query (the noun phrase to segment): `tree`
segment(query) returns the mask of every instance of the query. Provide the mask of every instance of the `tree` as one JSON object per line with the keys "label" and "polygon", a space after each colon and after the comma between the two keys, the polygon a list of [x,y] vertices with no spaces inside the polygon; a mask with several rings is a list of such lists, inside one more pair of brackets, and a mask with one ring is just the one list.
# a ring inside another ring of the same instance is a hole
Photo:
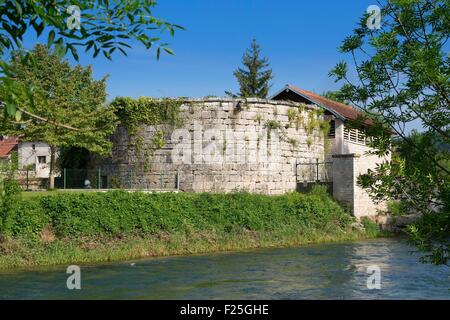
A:
{"label": "tree", "polygon": [[[349,75],[347,61],[341,61],[329,74],[344,83],[340,91],[345,98],[371,115],[377,115],[380,120],[370,129],[375,138],[372,144],[377,154],[382,155],[395,151],[394,146],[383,132],[390,129],[401,141],[400,152],[395,153],[391,162],[381,164],[375,169],[360,177],[359,184],[367,188],[375,200],[380,200],[392,198],[402,202],[406,212],[422,213],[422,218],[408,229],[411,239],[426,255],[423,260],[435,263],[448,263],[450,248],[450,199],[449,192],[450,160],[448,148],[436,148],[436,145],[448,145],[450,141],[450,113],[449,109],[450,97],[450,59],[446,47],[450,31],[450,0],[436,0],[432,1],[420,0],[405,1],[399,0],[387,0],[380,3],[382,19],[380,28],[374,27],[371,14],[366,14],[361,20],[354,33],[343,41],[340,51],[349,55],[357,76],[356,83]],[[421,129],[420,136],[408,134],[407,126],[419,122]]]}
{"label": "tree", "polygon": [[[57,53],[63,57],[68,50],[78,62],[78,50],[82,49],[93,54],[94,59],[100,52],[109,60],[118,52],[126,55],[127,50],[137,42],[142,44],[147,50],[157,44],[156,54],[159,59],[161,50],[173,54],[167,43],[161,42],[161,31],[168,31],[172,37],[176,30],[183,28],[165,21],[154,16],[152,11],[156,4],[155,0],[129,0],[125,1],[117,0],[63,0],[41,1],[28,0],[24,1],[10,0],[0,1],[0,53],[3,57],[9,55],[12,51],[22,49],[22,41],[25,34],[31,30],[35,31],[38,37],[46,33],[48,48],[55,47]],[[18,102],[15,100],[16,90],[25,90],[25,94],[31,95],[31,88],[20,86],[16,84],[14,76],[15,72],[6,61],[0,58],[0,85],[7,88],[10,93],[3,96],[5,105],[4,114],[14,117],[17,111]],[[29,116],[34,117],[33,113],[28,110]],[[22,55],[23,59],[27,60],[27,55]]]}
{"label": "tree", "polygon": [[[115,129],[117,122],[113,107],[105,106],[106,92],[106,78],[97,81],[92,78],[92,68],[79,66],[71,67],[67,60],[62,60],[58,54],[51,52],[43,45],[38,45],[30,52],[28,62],[24,63],[20,52],[16,52],[13,56],[10,63],[15,72],[15,82],[22,87],[33,88],[30,96],[24,94],[25,91],[17,90],[15,99],[18,103],[18,112],[14,121],[1,115],[2,130],[6,135],[19,136],[25,141],[40,141],[48,143],[51,149],[50,170],[50,188],[54,188],[55,158],[57,148],[74,147],[85,148],[92,152],[100,154],[107,154],[111,148],[111,143],[108,139]],[[10,92],[3,86],[0,90],[0,99]]]}
{"label": "tree", "polygon": [[269,67],[268,58],[260,58],[261,48],[254,39],[251,44],[251,48],[246,50],[242,58],[242,62],[246,69],[238,68],[234,73],[234,75],[238,81],[240,88],[240,93],[236,95],[226,90],[226,94],[236,97],[253,97],[266,98],[268,94],[270,87],[269,81],[273,78],[271,69],[265,69]]}
{"label": "tree", "polygon": [[339,102],[345,104],[350,104],[350,102],[343,98],[341,95],[340,91],[339,90],[337,91],[326,91],[321,94],[322,96],[331,100]]}

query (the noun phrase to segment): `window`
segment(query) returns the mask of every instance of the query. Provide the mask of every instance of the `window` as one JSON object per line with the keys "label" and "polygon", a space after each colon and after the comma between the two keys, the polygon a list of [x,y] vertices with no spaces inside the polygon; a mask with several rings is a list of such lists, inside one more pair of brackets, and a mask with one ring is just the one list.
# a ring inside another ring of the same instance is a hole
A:
{"label": "window", "polygon": [[349,142],[354,142],[365,145],[368,140],[364,131],[365,130],[358,129],[354,129],[344,128],[344,140],[351,141]]}
{"label": "window", "polygon": [[46,156],[39,156],[37,157],[38,159],[38,163],[41,164],[45,164],[46,162]]}
{"label": "window", "polygon": [[336,121],[332,120],[328,123],[330,123],[330,127],[328,135],[328,138],[335,138],[335,122]]}
{"label": "window", "polygon": [[363,144],[365,144],[365,136],[364,132],[363,132],[359,130],[358,129],[357,136],[357,142]]}

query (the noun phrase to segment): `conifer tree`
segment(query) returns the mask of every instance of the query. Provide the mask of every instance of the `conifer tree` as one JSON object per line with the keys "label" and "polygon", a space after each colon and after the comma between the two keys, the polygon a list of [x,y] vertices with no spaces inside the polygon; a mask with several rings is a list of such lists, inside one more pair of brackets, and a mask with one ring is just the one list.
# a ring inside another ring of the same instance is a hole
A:
{"label": "conifer tree", "polygon": [[243,56],[242,61],[244,68],[238,68],[234,73],[234,75],[238,81],[240,88],[240,92],[236,95],[226,90],[226,94],[235,97],[251,97],[266,98],[271,86],[269,82],[273,78],[272,71],[269,67],[269,61],[267,57],[260,58],[261,49],[255,39],[251,42],[251,47],[247,49]]}

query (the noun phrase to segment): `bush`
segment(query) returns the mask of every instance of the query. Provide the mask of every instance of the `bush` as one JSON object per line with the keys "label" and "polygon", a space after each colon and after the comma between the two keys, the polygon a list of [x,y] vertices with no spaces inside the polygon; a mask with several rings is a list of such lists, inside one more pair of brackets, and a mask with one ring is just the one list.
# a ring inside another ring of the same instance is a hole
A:
{"label": "bush", "polygon": [[370,237],[377,237],[380,233],[381,231],[378,225],[373,221],[366,217],[361,218],[361,222],[363,225],[367,235]]}
{"label": "bush", "polygon": [[16,207],[20,201],[20,194],[21,190],[19,184],[15,180],[7,179],[2,181],[2,187],[0,191],[0,235],[7,237],[11,236],[11,225],[14,220],[14,216],[17,211]]}
{"label": "bush", "polygon": [[407,214],[407,208],[403,202],[399,201],[392,200],[387,202],[387,208],[390,214],[394,216],[402,216]]}
{"label": "bush", "polygon": [[4,180],[3,184],[4,192],[5,196],[12,196],[19,195],[21,192],[22,191],[18,182],[14,180],[6,179],[8,180]]}
{"label": "bush", "polygon": [[39,238],[44,227],[50,223],[50,218],[44,211],[37,201],[33,201],[18,201],[14,207],[14,213],[10,219],[9,232],[13,237],[30,239],[33,240],[37,240]]}
{"label": "bush", "polygon": [[163,232],[188,234],[192,232],[212,231],[228,233],[247,230],[256,231],[270,231],[318,229],[327,230],[332,233],[344,231],[354,219],[325,193],[316,191],[307,195],[292,193],[280,196],[259,195],[242,192],[227,194],[162,193],[158,194],[130,193],[122,191],[115,191],[104,193],[59,193],[41,198],[21,200],[15,211],[10,224],[10,231],[16,236],[34,237],[48,224],[50,225],[58,238],[98,237],[104,236],[113,237],[128,235],[151,234]]}

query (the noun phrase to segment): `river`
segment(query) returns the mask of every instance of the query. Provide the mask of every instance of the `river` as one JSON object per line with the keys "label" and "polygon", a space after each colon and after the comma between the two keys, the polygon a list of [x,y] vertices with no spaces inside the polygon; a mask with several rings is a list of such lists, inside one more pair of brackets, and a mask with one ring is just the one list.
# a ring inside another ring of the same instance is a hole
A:
{"label": "river", "polygon": [[[66,266],[61,266],[30,271],[0,272],[0,299],[450,299],[450,268],[446,266],[436,266],[418,263],[418,256],[402,237],[335,244],[310,245],[296,248],[268,249],[252,251],[150,259],[86,266],[81,266],[81,290],[68,290],[66,286]],[[380,289],[367,289],[368,266],[378,266],[380,271]]]}

